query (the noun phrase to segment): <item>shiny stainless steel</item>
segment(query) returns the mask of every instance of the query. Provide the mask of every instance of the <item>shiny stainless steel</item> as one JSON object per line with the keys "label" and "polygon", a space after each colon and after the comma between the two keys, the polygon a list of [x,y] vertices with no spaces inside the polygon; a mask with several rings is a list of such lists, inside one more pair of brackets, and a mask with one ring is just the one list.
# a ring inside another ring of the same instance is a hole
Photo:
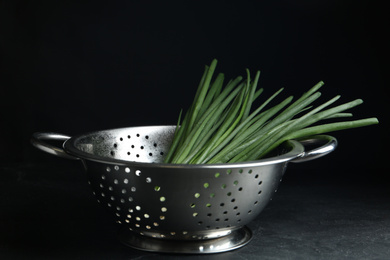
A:
{"label": "shiny stainless steel", "polygon": [[[182,246],[179,253],[213,253],[232,250],[247,244],[251,237],[245,226],[258,216],[271,199],[281,181],[288,162],[317,158],[335,149],[338,142],[332,136],[310,137],[311,142],[327,140],[320,148],[305,153],[303,145],[298,141],[290,140],[280,147],[276,156],[256,161],[230,164],[196,165],[178,165],[161,163],[169,148],[176,126],[149,126],[147,127],[133,127],[94,132],[69,138],[64,142],[62,151],[74,158],[80,158],[86,168],[90,184],[98,202],[112,212],[116,222],[122,226],[120,241],[132,247],[148,251],[167,252],[178,252],[175,248],[185,241],[186,247]],[[46,134],[33,135],[35,146],[47,152],[47,145],[42,144],[47,138],[35,138]],[[145,242],[139,239],[145,237]],[[63,154],[51,152],[56,155]]]}
{"label": "shiny stainless steel", "polygon": [[297,163],[309,161],[323,156],[335,150],[337,146],[337,141],[338,140],[333,137],[326,135],[315,135],[317,136],[308,137],[301,140],[298,140],[299,142],[306,146],[312,145],[317,146],[322,143],[327,145],[320,146],[316,148],[306,151],[305,151],[303,155],[297,158],[292,160],[291,162]]}
{"label": "shiny stainless steel", "polygon": [[40,132],[38,133],[34,133],[31,139],[31,143],[37,148],[50,154],[58,156],[63,158],[75,160],[79,158],[70,155],[63,150],[63,149],[44,141],[44,140],[53,141],[65,141],[71,138],[70,136],[65,135],[57,133],[51,133],[53,132],[44,133]]}
{"label": "shiny stainless steel", "polygon": [[252,238],[252,232],[249,228],[245,227],[231,231],[231,234],[215,239],[193,240],[189,242],[185,240],[178,240],[156,239],[132,233],[131,234],[125,230],[121,230],[119,233],[119,239],[125,244],[137,249],[145,251],[167,253],[190,254],[205,254],[225,252],[239,248],[244,246],[250,242]]}

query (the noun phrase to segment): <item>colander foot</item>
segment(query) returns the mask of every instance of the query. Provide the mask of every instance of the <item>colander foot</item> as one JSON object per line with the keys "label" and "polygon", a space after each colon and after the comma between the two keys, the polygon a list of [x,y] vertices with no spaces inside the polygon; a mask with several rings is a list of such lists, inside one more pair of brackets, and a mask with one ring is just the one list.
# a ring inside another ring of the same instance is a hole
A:
{"label": "colander foot", "polygon": [[124,244],[135,249],[151,252],[153,252],[183,254],[203,254],[220,253],[237,249],[242,247],[249,243],[252,238],[252,232],[248,227],[244,226],[231,232],[230,234],[219,238],[203,240],[177,240],[159,239],[140,235],[125,229],[120,230],[119,235],[119,240]]}

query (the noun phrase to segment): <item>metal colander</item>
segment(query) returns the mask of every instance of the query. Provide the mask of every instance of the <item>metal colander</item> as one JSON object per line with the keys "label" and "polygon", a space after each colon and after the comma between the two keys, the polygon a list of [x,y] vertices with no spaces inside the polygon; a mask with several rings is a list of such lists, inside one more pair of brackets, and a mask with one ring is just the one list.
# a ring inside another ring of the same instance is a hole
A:
{"label": "metal colander", "polygon": [[[32,140],[33,145],[42,150],[62,157],[81,160],[87,172],[90,184],[98,202],[111,211],[116,221],[120,226],[120,240],[131,247],[148,251],[183,253],[211,253],[222,252],[242,247],[250,241],[252,233],[245,225],[257,217],[271,199],[281,181],[288,162],[299,162],[313,159],[324,155],[334,150],[337,145],[336,139],[325,135],[317,136],[298,141],[290,140],[279,147],[274,156],[257,161],[229,164],[199,165],[178,165],[161,163],[168,150],[173,137],[175,126],[148,126],[146,127],[133,127],[93,132],[72,137],[54,133],[34,133]],[[304,152],[304,143],[314,143],[321,146],[308,152]],[[64,140],[63,148],[51,145],[47,140]]]}

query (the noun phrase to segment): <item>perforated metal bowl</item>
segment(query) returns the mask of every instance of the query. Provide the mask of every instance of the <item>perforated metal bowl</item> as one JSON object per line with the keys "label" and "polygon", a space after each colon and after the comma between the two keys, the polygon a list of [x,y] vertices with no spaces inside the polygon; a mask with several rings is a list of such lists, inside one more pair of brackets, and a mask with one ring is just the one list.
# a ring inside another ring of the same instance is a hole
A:
{"label": "perforated metal bowl", "polygon": [[[116,222],[121,226],[120,240],[127,245],[140,250],[176,253],[213,253],[222,252],[242,247],[250,241],[252,233],[245,225],[254,220],[269,202],[276,191],[284,173],[288,162],[301,162],[322,156],[334,150],[337,145],[336,139],[330,136],[322,135],[298,141],[290,140],[279,147],[275,156],[256,161],[230,164],[198,165],[178,165],[161,163],[168,150],[175,130],[175,126],[148,126],[144,127],[133,127],[93,132],[72,137],[54,133],[34,133],[31,144],[42,150],[61,157],[81,160],[87,172],[90,184],[98,202],[112,212]],[[307,152],[304,151],[304,143],[319,143],[320,147]],[[63,148],[49,144],[48,140],[64,140]]]}

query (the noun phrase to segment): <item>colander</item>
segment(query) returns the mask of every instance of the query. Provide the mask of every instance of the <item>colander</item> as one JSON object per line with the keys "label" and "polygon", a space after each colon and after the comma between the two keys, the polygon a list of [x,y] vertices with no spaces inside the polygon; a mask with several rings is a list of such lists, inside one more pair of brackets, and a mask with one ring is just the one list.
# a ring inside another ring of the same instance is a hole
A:
{"label": "colander", "polygon": [[[130,247],[147,251],[171,253],[215,253],[229,251],[246,245],[252,239],[252,232],[246,225],[256,218],[272,198],[278,187],[286,168],[288,162],[301,162],[320,157],[334,150],[338,142],[333,136],[321,135],[299,140],[290,140],[281,145],[273,155],[261,160],[231,164],[187,165],[163,164],[163,159],[168,150],[174,134],[175,126],[143,126],[97,131],[72,137],[58,133],[42,132],[33,134],[32,145],[44,151],[65,158],[80,160],[86,170],[90,184],[98,202],[111,211],[116,222],[120,225],[119,240]],[[314,144],[317,148],[305,152],[305,144]],[[54,145],[53,141],[63,141],[62,147]]]}

